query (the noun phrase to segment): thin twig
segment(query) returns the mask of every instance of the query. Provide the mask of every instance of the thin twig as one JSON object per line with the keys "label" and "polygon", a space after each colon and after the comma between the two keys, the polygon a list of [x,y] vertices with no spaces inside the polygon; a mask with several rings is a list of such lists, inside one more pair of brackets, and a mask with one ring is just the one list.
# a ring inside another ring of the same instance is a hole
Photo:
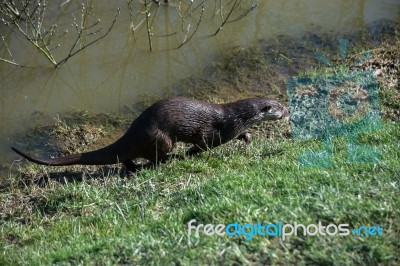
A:
{"label": "thin twig", "polygon": [[[87,32],[100,25],[100,20],[88,26],[86,26],[91,9],[87,1],[82,3],[80,25],[77,24],[77,19],[73,16],[74,21],[73,24],[75,27],[78,35],[67,55],[67,56],[58,62],[57,61],[51,52],[61,46],[58,44],[52,47],[52,38],[58,29],[56,24],[50,26],[49,30],[44,29],[44,24],[47,7],[47,0],[38,0],[33,3],[30,1],[20,0],[22,7],[19,11],[21,15],[17,18],[15,17],[14,12],[11,12],[2,5],[0,5],[0,13],[4,15],[2,21],[11,31],[29,42],[56,68],[67,62],[70,58],[86,48],[107,36],[113,27],[120,13],[119,8],[117,11],[113,21],[107,31],[102,35],[86,44],[84,42],[84,38],[88,36],[93,36],[101,32],[104,29],[100,28],[88,33]],[[13,61],[12,53],[6,44],[7,53],[9,53],[11,60],[1,58],[0,61],[8,63],[17,66],[21,67],[23,66]],[[80,47],[78,49],[77,47],[79,43]],[[4,36],[2,37],[5,44]],[[66,31],[64,35],[68,32]]]}
{"label": "thin twig", "polygon": [[175,49],[179,49],[180,48],[184,45],[191,40],[196,33],[199,27],[201,22],[202,22],[203,14],[205,10],[205,1],[203,1],[201,12],[198,22],[195,29],[194,30],[192,34],[189,38],[186,39],[186,37],[184,40],[180,45],[175,48]]}
{"label": "thin twig", "polygon": [[15,66],[19,67],[23,67],[23,66],[16,63],[12,61],[1,58],[0,57],[0,61],[2,61]]}
{"label": "thin twig", "polygon": [[13,58],[13,57],[11,52],[7,44],[3,35],[0,35],[3,42],[9,55],[12,60]]}
{"label": "thin twig", "polygon": [[[146,24],[148,39],[150,52],[151,51],[153,50],[151,36],[152,35],[151,31],[150,18],[151,14],[148,7],[149,5],[146,0],[145,3],[145,12]],[[150,9],[152,5],[152,1],[150,4]]]}
{"label": "thin twig", "polygon": [[[225,19],[224,19],[219,27],[214,34],[210,35],[211,36],[215,36],[222,30],[224,26],[227,22],[229,18],[232,14],[235,9],[239,6],[238,1],[239,0],[235,0],[235,1],[231,9]],[[221,11],[222,13],[222,10]]]}
{"label": "thin twig", "polygon": [[[58,67],[63,64],[67,62],[69,59],[70,58],[88,47],[93,44],[99,41],[104,38],[109,34],[113,27],[120,13],[120,9],[118,7],[116,14],[112,23],[108,29],[103,35],[96,39],[83,46],[74,52],[73,53],[71,49],[67,57],[62,60],[58,63],[57,63],[56,67]],[[76,45],[77,41],[76,43],[75,41],[75,47]]]}
{"label": "thin twig", "polygon": [[242,19],[246,16],[258,6],[258,3],[257,3],[253,5],[249,8],[243,13],[241,15],[234,19],[227,21],[226,24],[231,23],[238,21]]}

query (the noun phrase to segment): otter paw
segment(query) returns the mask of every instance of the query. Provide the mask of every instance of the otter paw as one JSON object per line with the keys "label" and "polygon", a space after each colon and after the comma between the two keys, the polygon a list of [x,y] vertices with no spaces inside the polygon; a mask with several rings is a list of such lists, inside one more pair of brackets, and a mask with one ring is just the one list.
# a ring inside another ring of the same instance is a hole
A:
{"label": "otter paw", "polygon": [[249,144],[250,143],[252,139],[252,135],[248,132],[247,131],[242,133],[237,137],[237,139],[242,140],[244,140],[246,144]]}

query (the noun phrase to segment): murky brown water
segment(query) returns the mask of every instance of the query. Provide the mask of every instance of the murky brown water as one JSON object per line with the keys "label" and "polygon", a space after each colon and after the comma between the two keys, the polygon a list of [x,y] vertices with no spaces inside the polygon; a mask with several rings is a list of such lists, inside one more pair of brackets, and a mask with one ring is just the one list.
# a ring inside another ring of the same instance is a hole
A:
{"label": "murky brown water", "polygon": [[[260,1],[259,6],[238,22],[227,24],[216,37],[207,37],[218,29],[222,17],[218,14],[213,15],[217,9],[211,4],[205,9],[199,29],[191,40],[180,49],[174,50],[185,38],[182,20],[178,13],[178,7],[183,13],[190,6],[179,6],[179,1],[170,1],[170,4],[160,6],[157,10],[157,18],[153,31],[155,35],[152,39],[153,52],[149,52],[149,45],[145,23],[140,24],[144,16],[139,16],[136,9],[144,10],[139,1],[133,1],[133,21],[129,15],[127,1],[94,1],[94,18],[101,18],[101,25],[106,29],[113,19],[117,8],[121,8],[121,13],[113,29],[107,37],[72,58],[65,64],[56,70],[31,46],[25,41],[8,32],[4,26],[0,26],[0,31],[4,36],[16,62],[35,67],[19,68],[0,61],[0,161],[9,161],[19,157],[10,152],[11,138],[16,132],[41,123],[44,116],[73,109],[90,110],[96,112],[117,111],[135,102],[140,96],[159,94],[168,91],[173,94],[173,85],[183,78],[200,73],[216,54],[232,46],[248,46],[261,39],[267,42],[282,34],[294,36],[299,36],[307,32],[324,33],[348,33],[364,27],[368,23],[381,19],[396,19],[400,13],[400,0],[364,0],[350,1],[344,0],[326,1],[314,0]],[[49,16],[51,21],[58,24],[60,34],[66,29],[73,33],[72,14],[79,18],[80,7],[72,0],[59,8],[58,4],[65,1],[56,1],[57,5],[48,9],[57,10]],[[60,37],[61,47],[53,52],[60,58],[67,53],[74,40],[71,33]],[[243,1],[242,6],[231,17],[235,18],[251,6],[252,1]],[[201,12],[200,8],[195,11],[190,25],[192,33],[195,28]],[[0,57],[9,59],[5,44],[0,43]],[[131,23],[135,26],[142,25],[133,34],[131,30]],[[159,37],[177,30],[178,33],[168,37]],[[190,24],[186,18],[185,29]],[[228,13],[225,9],[224,17]]]}

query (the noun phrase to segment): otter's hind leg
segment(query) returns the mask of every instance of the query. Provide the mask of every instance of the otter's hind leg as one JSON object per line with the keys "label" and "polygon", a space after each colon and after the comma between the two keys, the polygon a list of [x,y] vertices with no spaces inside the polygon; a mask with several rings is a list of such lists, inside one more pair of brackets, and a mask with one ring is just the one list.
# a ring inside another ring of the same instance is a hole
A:
{"label": "otter's hind leg", "polygon": [[137,171],[138,169],[137,170],[137,165],[135,163],[134,164],[132,160],[126,160],[128,161],[124,161],[123,163],[128,171],[130,172],[134,172],[133,173]]}
{"label": "otter's hind leg", "polygon": [[168,158],[168,154],[172,151],[173,147],[173,143],[171,139],[172,138],[170,138],[164,134],[158,134],[157,138],[154,140],[153,147],[147,158],[149,160],[155,165],[159,164],[160,163],[164,163]]}

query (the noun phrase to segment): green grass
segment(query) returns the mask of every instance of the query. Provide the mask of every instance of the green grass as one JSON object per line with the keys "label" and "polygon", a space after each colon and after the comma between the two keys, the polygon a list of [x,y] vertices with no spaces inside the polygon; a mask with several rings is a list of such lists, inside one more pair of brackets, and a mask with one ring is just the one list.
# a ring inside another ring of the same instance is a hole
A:
{"label": "green grass", "polygon": [[[0,265],[75,265],[154,264],[159,265],[220,264],[291,265],[295,264],[326,265],[400,265],[400,189],[400,148],[399,91],[394,87],[388,87],[384,76],[380,81],[380,95],[383,125],[380,131],[360,134],[359,142],[379,148],[381,155],[380,164],[352,163],[347,162],[347,138],[339,137],[334,140],[334,165],[330,168],[301,168],[298,162],[299,155],[307,150],[321,148],[321,140],[297,141],[285,137],[289,126],[281,122],[265,123],[253,130],[253,141],[248,146],[236,140],[200,155],[181,159],[173,159],[155,169],[146,169],[134,176],[126,176],[124,168],[71,166],[67,167],[45,167],[23,162],[11,167],[17,170],[0,179]],[[234,49],[226,54],[205,76],[184,81],[178,87],[184,94],[218,102],[249,94],[261,95],[269,92],[282,102],[286,100],[284,82],[290,75],[330,73],[331,69],[318,67],[306,69],[313,58],[314,49],[299,46],[290,53],[291,46],[285,41],[280,49]],[[95,116],[81,112],[69,118],[65,116],[52,127],[41,128],[41,135],[35,132],[24,138],[25,142],[36,142],[30,149],[53,154],[67,154],[102,146],[121,133],[130,122],[127,117]],[[384,236],[293,236],[289,238],[255,236],[250,242],[244,237],[188,235],[188,222],[193,219],[202,224],[257,223],[316,224],[320,221],[323,225],[348,223],[350,229],[362,226],[381,226]],[[399,44],[397,32],[394,43],[375,49],[378,62],[382,54],[397,58]],[[298,59],[301,54],[306,61]]]}
{"label": "green grass", "polygon": [[[346,162],[346,138],[335,139],[335,165],[328,169],[307,169],[298,167],[297,158],[302,151],[320,146],[320,141],[296,142],[282,137],[268,138],[261,128],[253,142],[248,146],[236,141],[201,155],[172,161],[155,169],[144,170],[136,177],[122,177],[105,173],[105,178],[92,178],[87,173],[82,181],[63,184],[52,180],[45,184],[21,186],[14,184],[1,194],[0,247],[0,265],[21,264],[37,265],[42,264],[134,264],[138,263],[177,264],[201,263],[210,264],[238,264],[246,263],[287,265],[296,263],[305,264],[342,265],[355,264],[399,264],[400,201],[399,194],[400,152],[399,148],[400,132],[400,123],[385,122],[382,131],[365,134],[360,140],[380,148],[382,158],[380,164],[351,164]],[[379,225],[384,228],[384,236],[337,236],[333,237],[311,236],[295,236],[283,241],[276,237],[257,236],[247,242],[244,237],[188,235],[187,224],[192,218],[203,224],[256,223],[259,219],[265,223],[273,222],[296,223],[349,223],[351,227]]]}

